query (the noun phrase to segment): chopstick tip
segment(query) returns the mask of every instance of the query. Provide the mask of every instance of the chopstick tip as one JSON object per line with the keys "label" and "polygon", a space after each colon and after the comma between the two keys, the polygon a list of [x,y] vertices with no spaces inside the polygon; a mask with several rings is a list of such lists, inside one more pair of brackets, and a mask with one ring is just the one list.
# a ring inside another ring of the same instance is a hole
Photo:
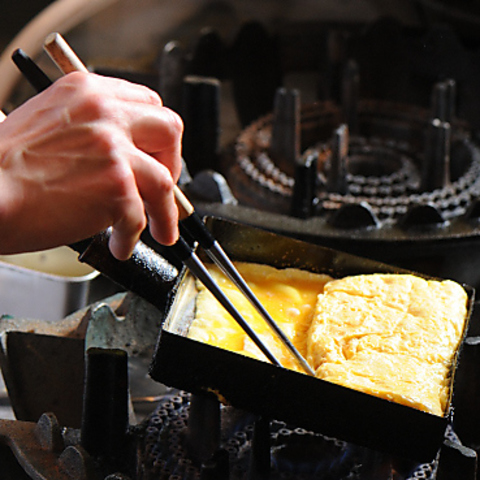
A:
{"label": "chopstick tip", "polygon": [[44,45],[49,45],[55,43],[57,43],[61,36],[58,32],[51,32],[51,33],[47,35],[44,41]]}

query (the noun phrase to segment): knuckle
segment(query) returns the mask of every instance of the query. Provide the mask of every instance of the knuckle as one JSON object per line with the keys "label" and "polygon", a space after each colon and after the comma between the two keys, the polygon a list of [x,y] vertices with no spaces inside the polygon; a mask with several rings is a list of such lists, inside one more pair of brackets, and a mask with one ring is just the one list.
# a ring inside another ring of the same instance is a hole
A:
{"label": "knuckle", "polygon": [[92,91],[82,97],[79,107],[81,109],[82,115],[86,120],[91,121],[106,119],[111,117],[113,112],[113,108],[111,106],[111,102],[109,98]]}
{"label": "knuckle", "polygon": [[98,76],[83,72],[72,72],[56,81],[55,83],[56,87],[59,91],[70,99],[70,107],[73,111],[73,115],[85,120],[94,120],[110,116],[113,110],[109,94],[103,94],[103,90],[99,89]]}
{"label": "knuckle", "polygon": [[172,136],[176,138],[182,135],[184,127],[183,121],[181,117],[177,113],[170,109],[166,108],[167,113],[170,117],[170,127],[172,134]]}
{"label": "knuckle", "polygon": [[137,235],[143,231],[147,226],[147,219],[144,213],[143,207],[139,203],[138,199],[132,198],[130,202],[122,202],[117,217],[119,220],[116,224],[118,228],[126,234],[133,235]]}
{"label": "knuckle", "polygon": [[121,199],[122,201],[131,197],[132,186],[135,182],[134,175],[129,165],[117,160],[114,155],[112,156],[111,167],[109,173],[109,178],[115,191],[115,196]]}
{"label": "knuckle", "polygon": [[162,175],[160,176],[159,177],[159,183],[160,191],[162,191],[165,197],[167,197],[172,194],[175,186],[175,183],[171,175]]}
{"label": "knuckle", "polygon": [[142,89],[145,95],[145,99],[146,103],[149,103],[153,105],[162,105],[163,103],[161,98],[159,94],[153,90],[147,87],[142,85],[138,85],[139,88]]}
{"label": "knuckle", "polygon": [[88,127],[88,133],[92,148],[95,152],[105,158],[115,161],[116,157],[115,152],[117,148],[116,144],[118,144],[116,140],[117,136],[112,130],[101,125],[96,125]]}
{"label": "knuckle", "polygon": [[142,216],[136,216],[131,223],[133,230],[133,232],[142,232],[147,226],[147,221],[145,215],[140,215]]}
{"label": "knuckle", "polygon": [[183,133],[184,125],[182,120],[180,116],[175,112],[168,108],[164,108],[164,119],[162,127],[162,137],[169,143],[176,143],[181,137]]}
{"label": "knuckle", "polygon": [[74,71],[63,76],[58,79],[55,83],[61,86],[65,86],[68,88],[86,88],[90,82],[89,80],[90,76],[88,73]]}
{"label": "knuckle", "polygon": [[82,72],[71,72],[55,81],[54,83],[54,87],[56,91],[69,97],[71,97],[73,93],[79,93],[83,96],[87,95],[93,91],[93,86],[89,74]]}
{"label": "knuckle", "polygon": [[[163,204],[172,196],[174,191],[175,183],[172,176],[164,166],[158,163],[155,163],[151,172],[154,176],[152,179],[152,184],[153,188],[156,193],[155,197],[155,201]],[[149,203],[146,199],[145,202],[151,204],[151,200]]]}

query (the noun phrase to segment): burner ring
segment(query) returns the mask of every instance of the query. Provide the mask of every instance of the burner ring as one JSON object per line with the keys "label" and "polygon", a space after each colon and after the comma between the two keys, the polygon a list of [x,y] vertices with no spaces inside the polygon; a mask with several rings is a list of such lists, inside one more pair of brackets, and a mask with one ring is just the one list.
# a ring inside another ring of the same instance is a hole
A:
{"label": "burner ring", "polygon": [[[431,191],[421,192],[419,166],[421,159],[411,152],[419,151],[418,136],[424,121],[418,112],[411,136],[417,139],[410,144],[405,133],[399,139],[385,138],[373,134],[369,137],[355,136],[350,139],[347,176],[348,194],[331,193],[325,190],[330,154],[330,143],[326,142],[307,148],[301,156],[299,163],[313,157],[318,160],[318,185],[315,215],[338,209],[344,205],[367,203],[382,224],[391,225],[407,212],[409,207],[421,204],[431,204],[436,207],[446,221],[464,214],[471,203],[480,195],[480,155],[478,147],[469,139],[464,126],[459,126],[457,134],[453,140],[462,145],[464,155],[468,160],[467,165],[461,175],[448,185]],[[272,115],[268,115],[249,126],[239,136],[235,145],[236,164],[248,179],[273,197],[278,196],[278,205],[286,205],[292,198],[294,187],[293,172],[287,172],[285,166],[278,165],[269,153],[272,128]],[[319,125],[331,121],[332,113],[326,106],[307,107],[302,117],[302,129],[314,130],[314,119]],[[368,111],[365,115],[368,122],[374,123],[375,112],[367,102]],[[405,124],[405,109],[400,111],[400,123]],[[379,119],[384,121],[385,113],[380,112]],[[395,126],[395,119],[388,118]],[[314,107],[318,109],[314,118]]]}

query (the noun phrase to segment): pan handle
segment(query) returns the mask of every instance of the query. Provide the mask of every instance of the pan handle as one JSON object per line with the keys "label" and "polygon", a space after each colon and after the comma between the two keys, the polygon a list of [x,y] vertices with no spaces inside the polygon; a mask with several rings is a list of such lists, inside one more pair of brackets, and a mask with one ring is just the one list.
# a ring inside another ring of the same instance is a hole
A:
{"label": "pan handle", "polygon": [[89,265],[125,289],[133,292],[146,300],[163,312],[166,310],[172,291],[176,285],[179,277],[179,270],[154,250],[142,242],[138,241],[130,258],[124,262],[115,258],[111,253],[108,246],[110,235],[110,229],[83,241],[70,245],[70,247],[79,253],[78,260]]}

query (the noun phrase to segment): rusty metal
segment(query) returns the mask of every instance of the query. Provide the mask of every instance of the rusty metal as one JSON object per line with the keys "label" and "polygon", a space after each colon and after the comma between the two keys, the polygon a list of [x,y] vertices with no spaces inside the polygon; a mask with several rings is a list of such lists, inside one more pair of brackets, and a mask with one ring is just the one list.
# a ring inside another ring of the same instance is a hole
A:
{"label": "rusty metal", "polygon": [[57,336],[12,331],[5,333],[2,343],[0,357],[0,363],[9,395],[9,399],[17,419],[27,421],[36,422],[44,412],[54,412],[60,423],[65,426],[74,427],[79,427],[81,422],[83,387],[84,353],[84,343],[82,339],[57,337]]}
{"label": "rusty metal", "polygon": [[[419,464],[413,461],[376,452],[279,421],[268,421],[228,406],[220,406],[221,425],[220,441],[216,451],[207,461],[201,462],[189,453],[188,442],[188,433],[190,418],[190,395],[185,392],[172,390],[159,404],[157,408],[144,424],[145,431],[140,449],[142,453],[141,469],[138,475],[139,480],[171,478],[186,480],[231,480],[260,479],[279,480],[294,479],[311,480],[321,478],[363,478],[384,480],[394,478],[405,480],[436,480],[439,462],[435,459],[429,463]],[[459,460],[466,463],[461,471],[465,472],[475,463],[468,448],[455,448],[467,457]],[[447,453],[442,461],[446,463],[444,470],[446,474],[449,468],[454,468],[456,455]],[[205,430],[196,436],[195,442],[208,441],[211,432]],[[449,433],[449,443],[459,445],[456,436]],[[465,480],[475,480],[470,476],[464,476]],[[444,477],[444,480],[455,478]]]}
{"label": "rusty metal", "polygon": [[311,217],[315,208],[317,183],[317,164],[318,166],[317,156],[312,155],[298,162],[295,168],[295,183],[291,201],[290,212],[293,217],[305,219]]}
{"label": "rusty metal", "polygon": [[220,95],[220,81],[216,78],[196,76],[189,75],[184,78],[181,113],[184,124],[183,146],[182,153],[191,173],[195,174],[202,170],[218,170],[219,141],[220,127],[219,123]]}
{"label": "rusty metal", "polygon": [[52,413],[44,413],[39,419],[35,428],[35,434],[41,446],[46,450],[56,453],[61,452],[65,447],[65,443],[62,434],[62,430],[63,428],[58,421],[57,417]]}
{"label": "rusty metal", "polygon": [[59,465],[62,471],[65,472],[69,479],[74,480],[101,480],[102,476],[96,468],[94,460],[88,454],[80,445],[70,445],[61,454],[58,460]]}
{"label": "rusty metal", "polygon": [[85,467],[88,463],[89,467],[80,469],[75,468],[73,477],[67,470],[65,460],[70,454],[66,451],[75,448],[70,446],[63,450],[62,443],[59,439],[58,423],[51,414],[46,414],[47,418],[41,417],[38,423],[9,420],[0,420],[0,443],[9,448],[24,471],[32,480],[40,480],[44,479],[55,480],[98,480],[99,478],[93,466],[92,460],[85,455],[82,460]]}
{"label": "rusty metal", "polygon": [[202,463],[209,461],[218,449],[220,442],[220,404],[216,398],[207,398],[203,396],[191,396],[186,443],[190,454],[193,458]]}
{"label": "rusty metal", "polygon": [[128,357],[125,351],[118,349],[95,348],[91,347],[86,352],[86,366],[81,433],[81,445],[91,456],[102,459],[108,465],[115,467],[124,465],[127,448],[127,434],[129,418],[128,413]]}
{"label": "rusty metal", "polygon": [[271,469],[271,452],[270,421],[262,417],[260,417],[255,421],[252,439],[251,454],[251,458],[249,470],[249,480],[268,480]]}
{"label": "rusty metal", "polygon": [[257,21],[250,21],[242,25],[228,52],[225,68],[233,84],[233,94],[237,107],[237,111],[241,125],[246,126],[259,117],[271,111],[274,100],[276,89],[281,86],[281,60],[278,54],[278,45],[275,39],[264,25]]}
{"label": "rusty metal", "polygon": [[288,90],[284,88],[279,88],[276,93],[273,112],[271,140],[269,152],[272,157],[280,164],[295,165],[300,155],[300,130],[301,126],[300,119],[300,95],[298,90]]}
{"label": "rusty metal", "polygon": [[[358,84],[357,68],[344,69],[350,51],[345,40],[352,31],[324,29],[306,40],[324,38],[329,51],[326,60],[321,44],[312,42],[313,47],[299,57],[295,48],[285,43],[285,32],[281,32],[284,65],[304,65],[305,59],[313,59],[316,67],[322,65],[318,80],[327,101],[320,107],[328,120],[320,127],[308,110],[305,129],[309,135],[315,130],[315,141],[298,163],[285,170],[274,163],[268,153],[260,152],[257,159],[245,154],[232,170],[232,177],[246,177],[260,204],[272,210],[267,213],[237,203],[237,199],[228,192],[229,205],[225,205],[223,190],[203,204],[202,212],[216,214],[319,242],[319,232],[325,235],[325,243],[349,250],[353,239],[355,252],[368,256],[373,252],[384,258],[411,262],[433,275],[453,277],[474,284],[479,276],[464,274],[465,267],[458,259],[459,252],[466,257],[474,270],[480,271],[476,258],[478,227],[478,161],[476,147],[457,115],[454,84],[443,82],[435,94],[433,107],[401,109],[412,100],[403,98],[406,93],[418,94],[417,88],[409,88],[408,79],[414,79],[427,94],[436,68],[424,68],[426,49],[414,49],[408,57],[402,49],[406,43],[416,45],[417,38],[402,43],[396,35],[399,26],[386,22],[374,26],[365,33],[366,40],[353,49],[360,61],[360,72],[367,81]],[[257,25],[249,25],[230,51],[225,51],[211,32],[203,38],[195,57],[196,69],[207,65],[203,71],[191,71],[197,75],[233,78],[236,98],[244,102],[239,108],[241,121],[245,127],[269,109],[277,83],[278,52],[269,36]],[[184,393],[161,399],[161,406],[146,428],[149,448],[154,450],[163,439],[173,457],[165,459],[156,451],[151,452],[156,464],[152,478],[179,478],[226,479],[228,469],[232,479],[245,478],[248,461],[238,467],[252,441],[253,425],[243,426],[221,445],[212,460],[196,466],[185,456],[182,433],[187,427],[187,397]],[[334,465],[339,456],[347,456],[349,471],[333,474],[336,478],[396,478],[400,476],[399,459],[383,459],[376,453],[367,454],[359,463],[356,453],[349,457],[346,443],[335,439],[322,439],[322,450],[312,449],[312,438],[319,438],[316,434],[278,422],[271,422],[271,462],[285,460],[281,453],[305,451]],[[368,129],[393,123],[392,131],[404,122],[413,122],[413,131],[397,129],[399,138],[385,140],[382,136],[352,138],[350,159],[355,171],[346,175],[350,191],[324,193],[325,178],[315,174],[332,150],[332,130],[346,119],[355,135],[359,118],[366,123]],[[443,175],[439,187],[418,193],[419,180],[414,152],[423,152],[423,144],[419,139],[423,127],[437,117],[441,123],[431,135],[436,148],[440,138],[442,148],[430,157],[446,171],[445,159],[450,150],[447,135],[467,132],[466,136],[455,137],[455,162],[450,186]],[[455,439],[443,443],[439,466],[426,464],[401,478],[447,480],[476,477],[476,458],[474,452]],[[129,329],[120,329],[114,320],[128,318],[109,306],[101,305],[95,308],[87,338],[89,345],[127,348]],[[86,478],[93,474],[89,457],[78,445],[72,444],[62,453],[62,460],[70,478]],[[184,59],[176,44],[171,46],[170,70],[176,78],[168,86],[165,97],[180,106],[178,91]],[[468,411],[458,422],[473,442],[477,436],[473,419],[469,430],[466,425],[476,411],[464,393],[458,400],[457,414],[466,406]],[[45,445],[58,445],[58,425],[50,418],[44,418],[35,428],[38,441],[39,431],[48,431],[42,438]],[[305,194],[299,215],[290,201],[302,188],[302,184],[321,192],[318,198]],[[376,93],[384,101],[377,118],[375,101],[357,103],[359,85],[365,93]],[[203,171],[188,188],[195,191],[202,176],[208,181],[197,190],[201,199],[214,183],[213,172],[205,176]],[[478,354],[470,349],[477,340],[472,339],[463,347],[468,371],[474,368]],[[255,133],[260,147],[268,147],[268,119]],[[385,168],[381,175],[363,175],[361,169],[371,158],[373,166]],[[420,66],[413,75],[400,60],[409,57]],[[150,293],[142,293],[162,309],[165,304]],[[163,421],[154,442],[151,435],[159,417]],[[463,77],[459,85],[464,92],[469,89],[470,79]],[[108,480],[127,478],[122,472],[107,475]],[[460,106],[478,112],[466,97]],[[249,186],[240,192],[242,202],[251,195]],[[331,98],[344,102],[340,108],[328,103]],[[460,59],[446,59],[457,68],[465,56]],[[396,120],[387,115],[390,108],[399,114]],[[370,72],[364,72],[370,61],[373,65]],[[124,277],[120,283],[132,289]],[[438,29],[436,39],[445,33]],[[299,40],[289,31],[286,36]],[[110,265],[105,269],[109,272],[116,269]],[[114,341],[108,338],[109,332],[116,337]],[[134,343],[143,344],[139,335]],[[306,457],[296,456],[300,464]],[[344,94],[335,91],[340,85]],[[128,352],[137,351],[133,344]],[[427,37],[424,45],[431,47]],[[469,373],[463,378],[468,384]]]}
{"label": "rusty metal", "polygon": [[127,352],[131,357],[144,356],[150,356],[152,347],[155,342],[161,327],[165,314],[139,296],[129,293],[122,295],[122,301],[117,305],[107,299],[92,306],[86,315],[85,321],[88,325],[85,335],[86,349],[91,347],[121,349]]}
{"label": "rusty metal", "polygon": [[[314,154],[319,159],[315,209],[311,212],[295,211],[293,199],[308,181],[295,170],[295,166],[273,154],[276,144],[274,103],[262,117],[253,104],[261,86],[248,97],[237,97],[237,112],[257,110],[257,114],[244,123],[235,143],[233,155],[226,148],[222,170],[240,204],[229,206],[203,199],[200,190],[196,204],[204,214],[219,216],[354,253],[438,276],[446,276],[475,286],[480,285],[478,249],[479,238],[478,217],[470,217],[469,210],[479,196],[479,154],[476,136],[479,123],[478,109],[471,107],[479,101],[471,96],[479,77],[475,70],[464,71],[474,51],[468,45],[461,45],[450,28],[412,31],[393,21],[379,20],[362,32],[340,26],[317,28],[314,33],[290,34],[291,45],[284,39],[278,50],[283,56],[283,73],[287,81],[291,66],[294,73],[306,70],[323,86],[332,79],[327,91],[306,88],[306,95],[315,96],[311,103],[302,105],[301,138],[301,165]],[[351,135],[348,159],[347,189],[340,193],[330,191],[325,175],[332,153],[332,132],[346,120],[350,125]],[[330,219],[338,209],[367,205],[378,221],[362,223],[345,228]],[[402,218],[420,205],[433,205],[442,217],[434,224],[432,216],[416,216],[428,220],[425,225],[416,224],[412,230]],[[429,48],[438,53],[441,45],[453,55],[429,55]],[[244,60],[243,69],[249,74],[254,63]],[[332,38],[337,40],[338,49],[330,53]],[[312,52],[306,52],[298,46],[312,45]],[[247,42],[239,33],[237,43]],[[244,89],[253,80],[247,77]],[[283,131],[295,128],[293,123]]]}
{"label": "rusty metal", "polygon": [[[318,189],[319,208],[316,216],[324,216],[322,209],[331,210],[347,203],[358,203],[366,200],[380,217],[384,226],[390,225],[407,211],[408,206],[420,203],[435,202],[447,218],[453,218],[466,212],[462,205],[454,205],[458,194],[463,193],[463,202],[468,203],[472,201],[478,188],[478,152],[464,125],[456,121],[451,126],[436,120],[435,124],[441,125],[434,132],[453,129],[445,138],[446,143],[439,153],[432,152],[432,157],[444,160],[444,156],[450,154],[450,142],[455,142],[455,161],[460,154],[470,158],[463,174],[449,185],[445,183],[422,193],[419,189],[418,149],[424,144],[423,132],[429,122],[428,110],[362,99],[358,104],[360,120],[366,129],[385,129],[376,136],[374,131],[369,132],[370,137],[352,136],[348,146],[342,149],[343,159],[348,150],[349,171],[346,177],[348,184],[348,194],[324,192]],[[282,197],[290,197],[293,189],[293,172],[278,164],[268,154],[271,118],[267,115],[252,124],[239,135],[236,145],[236,163],[254,184],[260,185],[266,192]],[[328,128],[333,132],[336,126],[330,118],[329,105],[321,103],[302,107],[302,133],[309,138],[308,129]],[[306,149],[302,155],[310,155],[314,152],[325,161],[333,156],[331,142],[317,138],[316,144]],[[256,194],[249,199],[242,197],[244,206],[261,207],[256,201]],[[323,167],[319,165],[319,181],[328,184],[322,173]],[[227,176],[234,186],[238,183],[228,175]],[[402,140],[402,135],[410,140]],[[269,214],[279,213],[279,209]],[[438,145],[432,140],[432,145]]]}
{"label": "rusty metal", "polygon": [[347,159],[349,147],[349,129],[347,124],[343,124],[334,131],[332,142],[329,169],[327,174],[326,187],[327,191],[343,195],[347,194],[348,187],[347,182]]}
{"label": "rusty metal", "polygon": [[358,112],[358,106],[360,93],[360,78],[359,67],[356,61],[351,59],[346,62],[342,78],[341,93],[341,98],[343,117],[343,122],[347,125],[349,130],[353,135],[357,135],[359,133]]}
{"label": "rusty metal", "polygon": [[422,187],[423,191],[431,191],[446,188],[450,182],[450,161],[451,139],[451,127],[449,122],[442,122],[439,118],[434,118],[428,126],[424,160],[422,168]]}
{"label": "rusty metal", "polygon": [[437,118],[442,122],[446,122],[450,123],[456,116],[456,109],[457,95],[456,82],[452,78],[444,81],[438,82],[435,84],[432,92],[432,118]]}
{"label": "rusty metal", "polygon": [[180,111],[181,107],[182,89],[182,83],[185,72],[185,52],[179,42],[173,41],[167,43],[163,49],[159,60],[158,71],[159,88],[164,104],[176,111]]}
{"label": "rusty metal", "polygon": [[[250,454],[254,431],[255,416],[229,407],[221,407],[221,442],[211,458],[201,464],[194,460],[185,442],[189,425],[190,395],[184,392],[171,391],[162,396],[154,414],[147,419],[144,430],[138,428],[139,456],[142,460],[138,465],[139,471],[135,480],[151,480],[159,478],[173,478],[203,480],[243,479],[251,471]],[[336,439],[327,439],[320,435],[282,422],[272,422],[269,442],[257,442],[260,458],[271,458],[271,476],[273,480],[295,477],[295,462],[289,463],[294,459],[305,467],[308,457],[317,459],[310,468],[316,469],[320,457],[322,467],[338,474],[335,478],[347,475],[365,475],[383,480],[391,477],[393,469],[398,473],[400,466],[392,459],[371,454],[366,457],[359,457],[359,448]],[[58,433],[58,422],[49,416],[34,426],[35,442],[40,445],[39,432],[46,432],[42,441],[43,445],[57,445],[56,454],[45,459],[63,466],[66,480],[84,478],[90,480],[106,477],[126,479],[130,477],[127,471],[104,474],[104,463],[100,463],[101,475],[93,468],[92,457],[79,445],[79,432],[67,429],[70,433],[62,438],[67,449],[61,450],[61,442],[51,441]],[[476,460],[470,449],[454,447],[462,455],[445,453],[442,475],[452,471],[458,460],[462,472],[471,472]],[[437,467],[428,464],[414,465],[408,467],[415,473],[406,474],[400,478],[433,480]],[[112,311],[122,319],[132,316],[126,312],[130,309],[135,310],[138,305],[135,301],[122,301]],[[102,316],[112,315],[100,305],[94,312]],[[207,430],[204,438],[200,433],[195,440],[202,443],[212,435]],[[140,304],[139,313],[149,315],[150,309],[142,310],[141,306],[147,302],[139,299]],[[269,453],[261,446],[269,443],[273,446]],[[345,458],[345,463],[338,464],[338,458]],[[244,248],[248,248],[251,242],[244,242]],[[457,478],[447,476],[443,479],[453,480]],[[29,459],[31,469],[36,467]],[[237,232],[227,232],[235,237]]]}

